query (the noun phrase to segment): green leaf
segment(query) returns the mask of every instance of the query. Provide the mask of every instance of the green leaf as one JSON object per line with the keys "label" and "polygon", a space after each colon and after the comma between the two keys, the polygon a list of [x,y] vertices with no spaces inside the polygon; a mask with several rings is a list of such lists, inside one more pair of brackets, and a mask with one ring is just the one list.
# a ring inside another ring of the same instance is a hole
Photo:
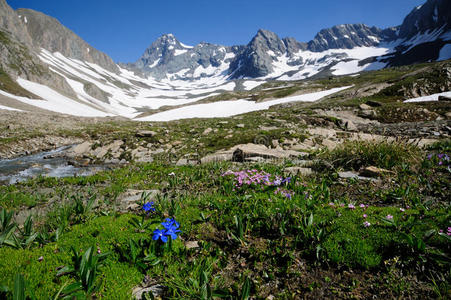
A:
{"label": "green leaf", "polygon": [[18,273],[18,274],[15,275],[14,285],[13,296],[13,300],[25,300],[25,290],[26,286],[25,285],[25,281],[22,275]]}
{"label": "green leaf", "polygon": [[240,298],[241,300],[245,300],[249,299],[250,295],[251,286],[251,282],[249,278],[250,277],[246,277],[245,281],[244,282],[241,290],[241,294]]}
{"label": "green leaf", "polygon": [[313,223],[314,218],[312,213],[311,213],[308,220],[308,225],[307,223],[308,227],[311,227]]}

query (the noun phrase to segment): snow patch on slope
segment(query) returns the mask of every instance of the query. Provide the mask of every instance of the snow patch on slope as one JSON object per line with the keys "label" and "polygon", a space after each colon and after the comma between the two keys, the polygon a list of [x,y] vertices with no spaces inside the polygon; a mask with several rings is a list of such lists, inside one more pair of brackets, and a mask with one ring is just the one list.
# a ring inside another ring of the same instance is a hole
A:
{"label": "snow patch on slope", "polygon": [[46,86],[36,83],[21,78],[17,78],[17,82],[21,87],[46,100],[39,100],[16,96],[13,98],[27,104],[39,107],[40,108],[60,113],[79,116],[96,117],[102,117],[111,116],[111,115],[81,103],[62,95]]}
{"label": "snow patch on slope", "polygon": [[228,117],[245,113],[269,109],[271,106],[291,102],[311,102],[316,101],[326,96],[336,93],[350,87],[341,87],[320,92],[301,95],[283,98],[264,102],[259,102],[244,100],[224,101],[220,101],[212,103],[192,105],[159,113],[147,117],[135,119],[139,121],[169,121],[181,119],[196,118],[209,118]]}
{"label": "snow patch on slope", "polygon": [[0,109],[4,110],[15,111],[22,111],[22,110],[9,107],[1,105],[0,104]]}
{"label": "snow patch on slope", "polygon": [[438,97],[441,96],[450,97],[451,99],[451,91],[447,91],[449,92],[438,93],[427,96],[420,97],[416,98],[409,99],[404,101],[404,103],[421,102],[425,102],[438,101]]}

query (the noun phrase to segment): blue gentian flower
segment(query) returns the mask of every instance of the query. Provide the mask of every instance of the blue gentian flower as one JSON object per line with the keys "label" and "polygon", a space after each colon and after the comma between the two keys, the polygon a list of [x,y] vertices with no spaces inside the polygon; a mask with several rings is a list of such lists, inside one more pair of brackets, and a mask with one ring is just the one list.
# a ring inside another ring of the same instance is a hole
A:
{"label": "blue gentian flower", "polygon": [[177,237],[177,233],[178,233],[181,231],[175,228],[176,227],[172,227],[170,228],[165,231],[165,235],[171,237],[171,239],[175,240]]}
{"label": "blue gentian flower", "polygon": [[167,230],[163,230],[157,229],[152,233],[154,234],[152,239],[156,241],[159,239],[161,239],[162,242],[165,243],[168,241],[168,237],[165,235],[166,231]]}
{"label": "blue gentian flower", "polygon": [[155,211],[155,208],[153,207],[154,203],[153,200],[152,202],[148,202],[144,204],[142,209],[146,212],[149,213],[151,211]]}
{"label": "blue gentian flower", "polygon": [[166,229],[174,228],[175,229],[179,228],[180,225],[175,219],[171,218],[167,218],[164,220],[166,221],[160,224]]}

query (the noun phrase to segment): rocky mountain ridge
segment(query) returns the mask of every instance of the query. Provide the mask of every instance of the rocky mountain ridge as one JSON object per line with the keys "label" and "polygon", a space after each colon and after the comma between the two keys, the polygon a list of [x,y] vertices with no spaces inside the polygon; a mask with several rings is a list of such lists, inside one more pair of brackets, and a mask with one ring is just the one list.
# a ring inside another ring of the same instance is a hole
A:
{"label": "rocky mountain ridge", "polygon": [[[303,69],[308,69],[306,64],[310,66],[317,64],[316,72],[306,72],[308,78],[319,73],[337,75],[333,73],[333,66],[347,60],[358,60],[361,66],[368,65],[368,70],[377,67],[371,62],[379,62],[377,68],[422,62],[439,59],[441,49],[446,45],[451,43],[451,34],[446,35],[451,29],[451,5],[449,1],[443,0],[429,0],[423,5],[413,9],[400,26],[383,29],[362,24],[345,24],[323,29],[309,42],[300,42],[293,38],[280,38],[273,32],[261,29],[247,45],[230,47],[214,45],[215,50],[219,48],[230,49],[234,55],[231,60],[219,60],[229,65],[227,73],[229,79],[254,78],[290,79],[290,75],[298,73],[293,79],[302,79],[300,75]],[[158,58],[154,55],[161,55],[155,48],[160,48],[163,36],[151,45],[137,62],[128,65],[151,75],[157,73],[160,78],[166,74],[168,77],[186,68],[192,70],[194,66],[210,67],[210,64],[196,64],[198,57],[193,54],[185,56],[183,60],[175,56],[166,56],[155,65]],[[359,48],[384,48],[388,49],[384,55],[369,53],[359,57],[350,55],[344,51]],[[311,63],[306,62],[305,52],[326,53],[320,58],[327,60],[326,64],[317,65],[318,59]],[[411,49],[412,44],[421,48],[406,56],[415,56],[419,59],[403,58],[407,49]],[[424,40],[417,37],[423,35],[431,35],[432,31],[435,35]],[[428,55],[422,48],[430,46],[434,48]],[[174,50],[189,52],[193,51],[182,47]],[[430,41],[439,42],[433,45],[421,45]],[[217,58],[207,54],[207,58],[217,62]],[[344,50],[343,52],[327,53],[332,50]],[[211,63],[211,67],[217,67],[221,64]],[[220,74],[224,74],[223,65]],[[207,71],[203,76],[210,76]],[[174,69],[173,65],[177,64],[178,68]],[[148,57],[154,58],[147,62]],[[276,71],[277,67],[284,70]],[[182,45],[177,40],[177,46]]]}

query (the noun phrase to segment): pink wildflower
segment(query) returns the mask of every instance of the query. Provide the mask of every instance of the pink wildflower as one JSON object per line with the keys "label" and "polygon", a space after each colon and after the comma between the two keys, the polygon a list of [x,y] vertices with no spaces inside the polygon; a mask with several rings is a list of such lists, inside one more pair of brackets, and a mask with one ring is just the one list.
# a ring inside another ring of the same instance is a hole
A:
{"label": "pink wildflower", "polygon": [[370,223],[366,221],[363,223],[364,227],[368,227],[371,226],[371,223]]}

